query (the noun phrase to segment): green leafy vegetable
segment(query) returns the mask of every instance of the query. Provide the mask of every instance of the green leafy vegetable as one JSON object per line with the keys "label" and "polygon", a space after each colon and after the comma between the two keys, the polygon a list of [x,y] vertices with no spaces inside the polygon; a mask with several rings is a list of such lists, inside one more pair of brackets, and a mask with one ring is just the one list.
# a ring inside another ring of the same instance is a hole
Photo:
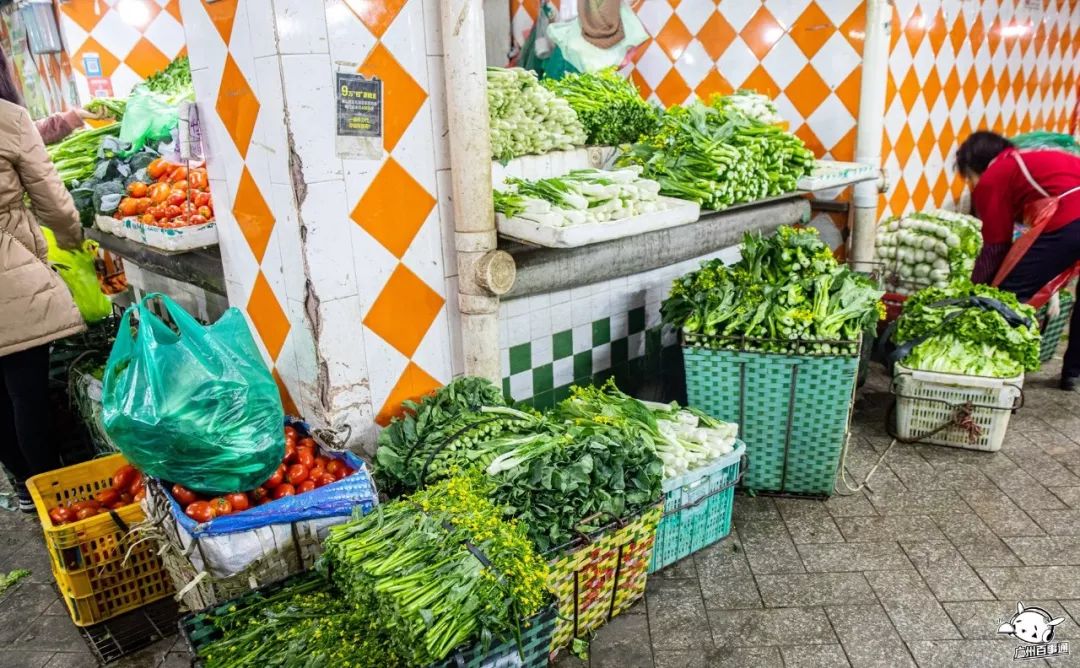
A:
{"label": "green leafy vegetable", "polygon": [[657,182],[639,178],[641,169],[637,167],[609,171],[592,169],[574,170],[563,176],[529,181],[516,178],[508,179],[506,192],[495,191],[495,210],[509,217],[518,217],[552,227],[563,227],[575,225],[619,220],[663,209],[668,203],[659,196],[660,187]]}
{"label": "green leafy vegetable", "polygon": [[560,79],[544,79],[543,85],[567,101],[577,114],[588,135],[588,144],[613,146],[636,141],[642,136],[654,131],[658,123],[658,109],[643,99],[635,86],[612,67],[593,73],[571,73]]}
{"label": "green leafy vegetable", "polygon": [[182,101],[194,101],[194,89],[188,56],[183,56],[174,60],[162,70],[149,76],[142,85],[151,91],[159,94],[167,98],[174,103]]}
{"label": "green leafy vegetable", "polygon": [[[949,336],[968,345],[987,346],[1000,352],[1029,372],[1039,369],[1040,332],[1033,308],[1019,303],[1015,295],[989,286],[974,284],[962,278],[943,288],[924,288],[906,301],[893,338],[894,342],[899,344],[928,335],[938,337]],[[981,308],[971,303],[970,298],[985,298],[995,300],[1027,321],[1027,325],[1011,326],[1002,314],[990,308]],[[915,360],[927,358],[925,353]]]}
{"label": "green leafy vegetable", "polygon": [[705,261],[700,269],[676,280],[661,309],[663,321],[681,329],[689,342],[712,347],[728,347],[734,345],[768,351],[829,354],[851,353],[861,334],[884,315],[880,299],[883,293],[867,278],[839,264],[813,228],[796,228],[784,226],[772,238],[749,233],[744,236],[741,259],[731,267],[718,260]]}
{"label": "green leafy vegetable", "polygon": [[119,123],[113,123],[99,128],[76,131],[62,141],[47,147],[47,152],[65,184],[69,186],[74,181],[87,179],[93,174],[99,159],[113,155],[116,151],[111,148],[103,148],[106,139],[118,137],[121,127]]}
{"label": "green leafy vegetable", "polygon": [[950,333],[930,338],[917,345],[902,362],[904,366],[914,369],[945,373],[1008,378],[1020,375],[1024,370],[1023,365],[1004,352],[988,344],[961,339]]}
{"label": "green leafy vegetable", "polygon": [[586,144],[586,132],[573,109],[567,101],[558,97],[539,83],[534,73],[518,68],[509,69],[490,67],[487,71],[488,96],[491,133],[492,158],[504,161],[527,154],[542,154],[555,150],[571,149]]}
{"label": "green leafy vegetable", "polygon": [[670,109],[664,114],[658,132],[638,142],[618,159],[618,165],[642,165],[645,176],[661,183],[661,194],[699,202],[705,208],[719,210],[737,203],[747,202],[794,191],[799,177],[808,173],[813,163],[813,155],[797,137],[773,125],[754,120],[736,111],[723,111],[696,101],[690,105]]}

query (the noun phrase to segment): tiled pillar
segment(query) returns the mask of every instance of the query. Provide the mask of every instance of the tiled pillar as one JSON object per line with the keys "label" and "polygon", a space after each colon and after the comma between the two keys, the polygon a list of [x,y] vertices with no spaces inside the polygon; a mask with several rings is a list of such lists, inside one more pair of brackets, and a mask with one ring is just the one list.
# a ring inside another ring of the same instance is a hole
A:
{"label": "tiled pillar", "polygon": [[[199,107],[207,129],[208,160],[230,303],[245,311],[280,384],[287,408],[311,420],[329,439],[353,446],[373,446],[376,423],[385,423],[407,400],[447,382],[452,374],[451,317],[445,295],[455,289],[452,228],[449,215],[445,111],[441,107],[441,53],[436,2],[421,0],[324,0],[181,0]],[[381,155],[373,159],[343,159],[336,154],[334,72],[359,72],[383,80],[384,130]]]}

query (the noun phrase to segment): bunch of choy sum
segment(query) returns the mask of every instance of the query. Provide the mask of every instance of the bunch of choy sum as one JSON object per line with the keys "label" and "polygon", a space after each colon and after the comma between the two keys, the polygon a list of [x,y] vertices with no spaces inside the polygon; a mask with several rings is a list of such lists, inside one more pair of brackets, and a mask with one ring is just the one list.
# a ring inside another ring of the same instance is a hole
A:
{"label": "bunch of choy sum", "polygon": [[330,528],[322,563],[351,604],[373,612],[380,635],[386,637],[391,653],[405,658],[408,665],[426,665],[441,660],[458,647],[471,642],[491,643],[517,636],[521,622],[538,613],[546,603],[547,565],[537,554],[520,524],[505,519],[503,510],[488,500],[491,482],[475,472],[451,477],[401,500],[382,506],[367,516]]}

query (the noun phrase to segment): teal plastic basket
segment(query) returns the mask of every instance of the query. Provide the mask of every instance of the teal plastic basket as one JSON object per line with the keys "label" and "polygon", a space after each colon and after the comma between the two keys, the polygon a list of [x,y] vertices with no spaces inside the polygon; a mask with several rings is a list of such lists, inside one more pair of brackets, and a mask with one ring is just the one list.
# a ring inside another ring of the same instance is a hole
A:
{"label": "teal plastic basket", "polygon": [[658,526],[654,548],[648,572],[654,573],[726,537],[730,532],[735,488],[746,469],[746,445],[737,440],[735,449],[730,453],[705,466],[663,482],[664,513]]}
{"label": "teal plastic basket", "polygon": [[1037,313],[1037,319],[1040,324],[1042,335],[1040,350],[1040,362],[1044,364],[1050,360],[1056,352],[1071,314],[1072,310],[1075,306],[1075,299],[1071,293],[1066,290],[1059,291],[1060,311],[1056,318],[1047,318],[1047,306],[1041,307]]}
{"label": "teal plastic basket", "polygon": [[[840,343],[845,354],[820,356],[683,345],[688,404],[719,419],[738,424],[750,463],[741,486],[754,491],[815,496],[831,496],[850,420],[851,404],[859,364],[860,342]],[[795,349],[798,343],[781,343]]]}

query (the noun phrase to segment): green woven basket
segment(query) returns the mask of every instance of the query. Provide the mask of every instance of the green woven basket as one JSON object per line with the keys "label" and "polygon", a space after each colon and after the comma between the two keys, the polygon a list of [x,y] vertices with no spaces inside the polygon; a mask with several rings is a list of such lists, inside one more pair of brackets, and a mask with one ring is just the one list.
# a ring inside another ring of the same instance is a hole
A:
{"label": "green woven basket", "polygon": [[683,346],[688,404],[719,419],[740,424],[740,439],[746,443],[749,465],[741,486],[756,491],[819,496],[831,495],[850,419],[850,408],[859,362],[859,344],[851,341],[849,354],[821,356]]}
{"label": "green woven basket", "polygon": [[1037,319],[1040,324],[1042,332],[1040,351],[1040,362],[1044,364],[1050,360],[1056,352],[1071,314],[1075,299],[1071,293],[1064,289],[1059,292],[1060,312],[1056,318],[1047,318],[1047,306],[1041,307],[1037,313]]}
{"label": "green woven basket", "polygon": [[726,537],[730,533],[735,488],[746,469],[745,445],[737,441],[732,452],[703,467],[664,481],[664,512],[657,530],[656,539],[648,572],[656,572]]}
{"label": "green woven basket", "polygon": [[[544,668],[548,665],[549,651],[557,617],[555,606],[551,605],[521,625],[521,644],[514,639],[491,646],[485,651],[481,643],[461,648],[442,661],[428,668],[486,668],[496,666],[513,666],[523,668]],[[193,657],[197,657],[199,650],[221,636],[220,632],[210,620],[211,616],[256,605],[286,586],[308,579],[322,579],[319,575],[309,572],[291,577],[183,617],[179,622],[179,629]],[[201,659],[193,658],[191,666],[198,668],[204,665]]]}

